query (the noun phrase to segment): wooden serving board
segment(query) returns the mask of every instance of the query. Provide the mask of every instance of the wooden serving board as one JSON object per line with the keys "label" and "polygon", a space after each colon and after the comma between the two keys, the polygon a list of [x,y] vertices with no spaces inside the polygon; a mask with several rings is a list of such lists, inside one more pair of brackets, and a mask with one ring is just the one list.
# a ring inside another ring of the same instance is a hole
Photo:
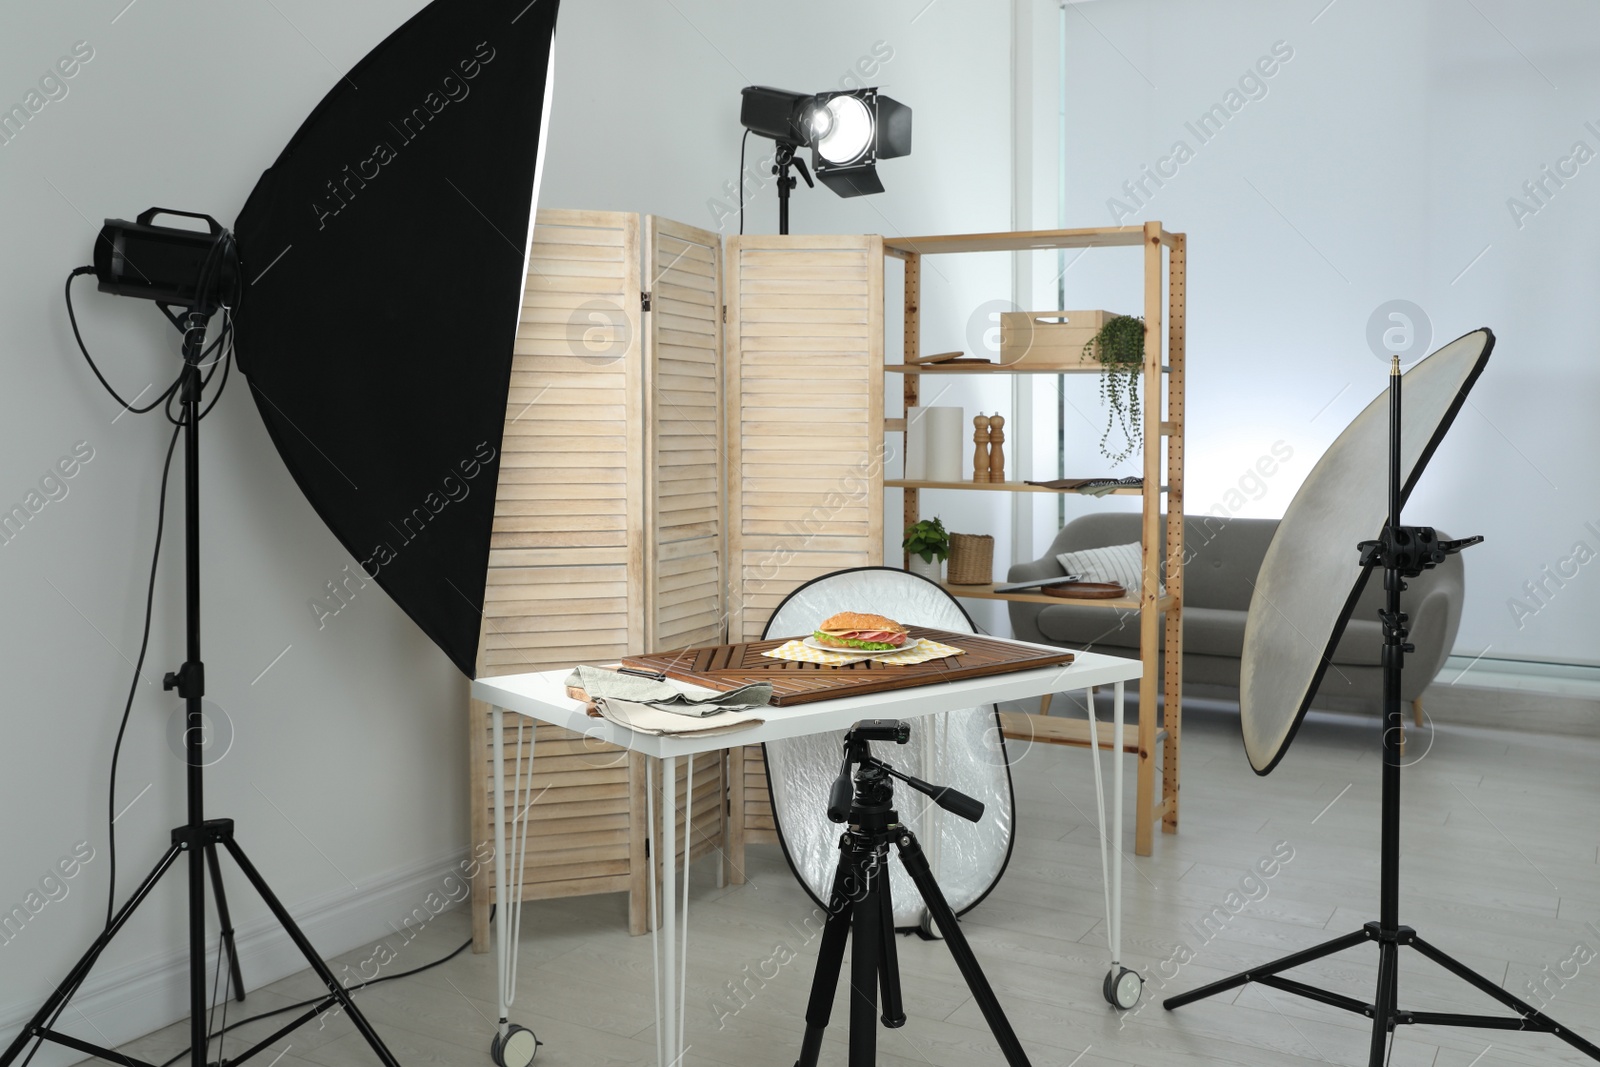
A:
{"label": "wooden serving board", "polygon": [[772,705],[784,707],[817,701],[1073,663],[1074,654],[1064,650],[1053,652],[987,637],[914,626],[908,630],[912,638],[924,637],[962,649],[964,654],[899,667],[866,660],[835,666],[767,658],[761,655],[794,638],[738,643],[628,657],[622,663],[632,668],[661,672],[674,679],[721,691],[756,682],[770,682],[773,686]]}

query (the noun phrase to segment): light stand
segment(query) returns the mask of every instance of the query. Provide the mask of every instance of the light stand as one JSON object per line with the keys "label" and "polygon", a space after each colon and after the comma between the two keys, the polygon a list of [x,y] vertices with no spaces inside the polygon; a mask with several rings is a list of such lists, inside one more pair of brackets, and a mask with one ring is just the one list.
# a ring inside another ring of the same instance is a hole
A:
{"label": "light stand", "polygon": [[791,191],[797,187],[797,179],[788,172],[793,165],[810,188],[816,187],[803,159],[795,156],[797,144],[780,140],[777,144],[772,172],[776,177],[777,192],[779,203],[779,235],[789,235],[789,201]]}
{"label": "light stand", "polygon": [[1011,1067],[1031,1066],[933,874],[921,846],[893,809],[893,781],[896,777],[952,813],[975,823],[984,814],[981,802],[949,788],[932,785],[899,771],[871,755],[867,742],[878,739],[905,745],[911,733],[908,723],[893,720],[870,720],[857,723],[845,736],[843,767],[831,790],[828,818],[848,825],[839,842],[840,854],[805,1018],[807,1025],[796,1067],[816,1067],[837,988],[847,939],[852,943],[848,1067],[873,1067],[876,1061],[876,1013],[881,990],[883,1024],[893,1029],[905,1025],[889,882],[888,847],[892,841]]}
{"label": "light stand", "polygon": [[[57,1031],[54,1024],[103,952],[164,875],[187,853],[190,1021],[189,1067],[208,1067],[206,958],[206,885],[208,868],[216,890],[222,934],[221,951],[228,953],[230,977],[241,1001],[244,996],[216,851],[224,847],[326,987],[329,995],[285,1026],[225,1063],[241,1064],[336,1003],[348,1014],[384,1067],[398,1067],[398,1063],[237,843],[232,819],[206,819],[204,808],[205,671],[201,653],[199,434],[203,355],[208,322],[222,304],[211,286],[202,286],[196,300],[179,318],[162,302],[162,310],[183,330],[183,367],[178,384],[185,462],[184,494],[186,658],[181,668],[164,676],[163,689],[176,690],[186,705],[185,737],[187,816],[185,824],[172,830],[168,849],[65,978],[0,1056],[0,1067],[10,1067],[31,1041],[56,1043],[87,1055],[134,1067],[151,1067],[145,1062]],[[231,247],[231,238],[211,219],[216,245]]]}
{"label": "light stand", "polygon": [[[1382,801],[1380,919],[1355,932],[1164,1001],[1168,1011],[1254,982],[1373,1019],[1369,1067],[1383,1067],[1386,1043],[1399,1025],[1430,1025],[1550,1033],[1599,1062],[1600,1048],[1419,937],[1413,928],[1399,923],[1402,740],[1404,728],[1400,695],[1405,652],[1410,652],[1408,621],[1399,601],[1407,578],[1414,578],[1451,555],[1484,540],[1481,536],[1441,542],[1432,528],[1401,526],[1401,373],[1397,356],[1391,363],[1389,394],[1389,515],[1380,540],[1360,543],[1361,563],[1367,568],[1383,567],[1386,604],[1380,615],[1384,631],[1383,668]],[[1514,1017],[1400,1010],[1398,1006],[1398,959],[1400,947],[1409,947],[1518,1014]],[[1281,976],[1283,972],[1371,941],[1379,945],[1376,997],[1372,1004]]]}

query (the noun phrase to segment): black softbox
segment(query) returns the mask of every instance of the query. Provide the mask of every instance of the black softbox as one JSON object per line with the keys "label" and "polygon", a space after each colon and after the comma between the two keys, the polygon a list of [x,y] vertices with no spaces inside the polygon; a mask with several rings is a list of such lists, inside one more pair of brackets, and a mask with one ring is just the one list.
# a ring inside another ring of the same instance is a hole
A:
{"label": "black softbox", "polygon": [[435,0],[378,46],[326,95],[255,188],[236,222],[244,290],[237,317],[239,361],[273,442],[310,504],[363,568],[468,677],[475,673],[502,433],[547,112],[557,0]]}

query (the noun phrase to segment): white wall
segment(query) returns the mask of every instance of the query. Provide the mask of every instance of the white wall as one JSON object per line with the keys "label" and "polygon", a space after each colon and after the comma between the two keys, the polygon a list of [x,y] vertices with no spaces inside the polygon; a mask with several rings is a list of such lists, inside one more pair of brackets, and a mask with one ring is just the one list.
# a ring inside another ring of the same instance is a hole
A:
{"label": "white wall", "polygon": [[[1600,438],[1595,417],[1600,268],[1592,248],[1600,214],[1600,163],[1586,163],[1531,216],[1515,219],[1507,203],[1546,164],[1554,166],[1581,141],[1600,154],[1600,70],[1593,62],[1600,12],[1579,0],[1528,5],[1492,0],[1397,5],[1371,0],[1230,0],[1206,5],[1107,0],[1068,9],[1068,206],[1074,226],[1156,218],[1189,234],[1188,508],[1260,516],[1280,516],[1311,465],[1355,413],[1384,387],[1383,366],[1367,348],[1366,323],[1380,304],[1399,298],[1421,305],[1432,324],[1433,347],[1484,324],[1499,338],[1488,369],[1413,497],[1406,519],[1489,539],[1467,555],[1468,601],[1456,650],[1469,655],[1594,663],[1600,567],[1568,563],[1566,584],[1533,601],[1523,587],[1585,544],[1584,557],[1600,552],[1593,460]],[[1068,307],[1137,308],[1137,256],[1095,252],[1068,270]],[[1035,207],[1053,208],[1057,59],[1053,32],[1036,53],[1036,132],[1050,147],[1037,152]],[[1204,143],[1186,126],[1220,101],[1277,41],[1294,52],[1217,133]],[[1121,187],[1169,154],[1180,139],[1195,153],[1165,184],[1134,201]],[[1280,439],[1295,453],[1271,478],[1252,480],[1249,468]],[[1069,454],[1092,458],[1098,434],[1068,410]],[[1054,270],[1040,269],[1036,300],[1054,300]],[[1073,396],[1090,420],[1101,414],[1092,387]],[[1133,209],[1114,220],[1111,197]],[[1041,517],[1036,535],[1047,538],[1055,527]],[[1512,612],[1518,596],[1534,614]],[[1057,5],[1036,0],[1053,21]]]}
{"label": "white wall", "polygon": [[[14,7],[0,36],[0,102],[21,101],[34,81],[81,40],[94,55],[12,143],[0,146],[0,199],[8,208],[0,287],[0,503],[22,502],[49,467],[83,441],[94,456],[0,553],[0,671],[7,682],[0,778],[0,905],[18,904],[80,840],[97,856],[0,951],[0,1034],[16,1027],[98,929],[106,898],[105,770],[137,643],[165,425],[117,413],[75,354],[59,296],[66,271],[88,259],[99,220],[158,205],[210,211],[229,223],[258,176],[333,81],[421,5],[412,0],[329,6],[305,0],[249,5],[101,2]],[[463,681],[379,591],[362,594],[320,631],[306,602],[350,560],[307,507],[274,453],[238,380],[205,426],[206,652],[211,695],[238,732],[234,748],[210,776],[209,811],[233,816],[254,859],[330,955],[382,935],[442,882],[466,842]],[[811,90],[837,85],[863,56],[894,52],[873,79],[916,109],[916,153],[883,168],[889,194],[850,202],[802,188],[794,204],[795,231],[909,233],[999,228],[1008,225],[1008,7],[1000,1],[859,5],[837,0],[805,7],[569,0],[561,19],[557,90],[543,204],[645,211],[717,228],[708,206],[737,171],[739,88],[754,81]],[[182,816],[182,764],[167,747],[172,702],[155,683],[181,656],[180,539],[169,530],[149,659],[124,748],[118,799],[135,802],[118,823],[121,891],[145,872]],[[183,899],[175,879],[158,892],[101,964],[118,988],[85,1002],[93,1021],[113,1040],[177,1019]],[[150,306],[95,295],[92,280],[79,288],[80,321],[111,377],[132,393],[175,369],[173,335]],[[960,344],[976,293],[1006,295],[1005,262],[933,271],[925,303],[931,343]],[[257,985],[296,966],[266,932],[263,909],[232,878],[236,921],[248,933],[246,975]],[[750,231],[772,232],[776,208],[769,187],[751,198]],[[977,511],[954,528],[990,528]],[[766,147],[752,138],[751,167]]]}

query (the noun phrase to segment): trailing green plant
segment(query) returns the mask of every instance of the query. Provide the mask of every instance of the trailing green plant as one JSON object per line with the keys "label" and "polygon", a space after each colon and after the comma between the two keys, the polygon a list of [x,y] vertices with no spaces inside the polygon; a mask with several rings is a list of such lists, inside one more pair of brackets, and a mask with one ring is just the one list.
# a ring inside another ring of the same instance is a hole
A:
{"label": "trailing green plant", "polygon": [[[1145,325],[1142,317],[1117,316],[1108,320],[1091,340],[1084,345],[1084,354],[1101,363],[1100,397],[1108,406],[1107,424],[1100,443],[1100,450],[1114,465],[1139,452],[1142,435],[1135,433],[1132,422],[1138,403],[1139,381],[1143,366]],[[1108,446],[1112,432],[1120,428],[1123,446],[1114,452]]]}
{"label": "trailing green plant", "polygon": [[950,537],[939,518],[921,520],[907,527],[902,542],[902,549],[909,554],[920,557],[924,563],[932,564],[935,558],[941,562],[947,560],[950,552]]}

